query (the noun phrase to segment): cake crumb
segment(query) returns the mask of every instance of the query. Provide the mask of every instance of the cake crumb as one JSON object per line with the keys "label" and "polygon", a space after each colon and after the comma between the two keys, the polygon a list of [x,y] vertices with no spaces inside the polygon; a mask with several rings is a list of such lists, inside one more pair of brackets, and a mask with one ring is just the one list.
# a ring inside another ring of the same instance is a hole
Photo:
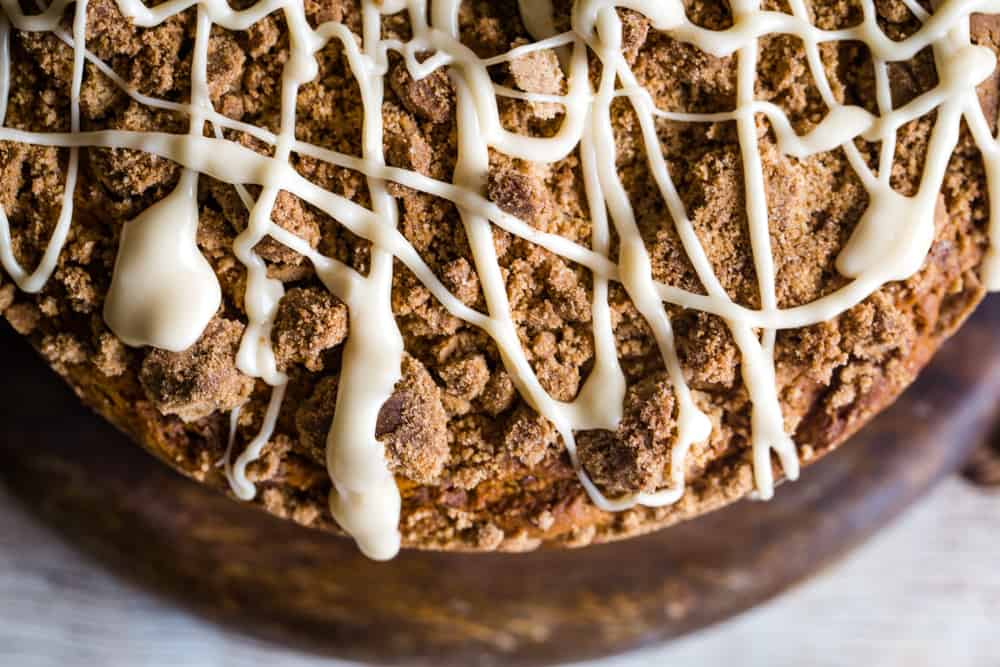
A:
{"label": "cake crumb", "polygon": [[127,369],[127,351],[123,343],[116,337],[108,332],[97,335],[96,350],[93,360],[95,367],[104,375],[108,377],[117,377],[123,374]]}
{"label": "cake crumb", "polygon": [[533,179],[527,174],[512,168],[503,170],[490,170],[487,187],[489,198],[506,212],[529,223],[542,208],[542,203],[534,188]]}
{"label": "cake crumb", "polygon": [[318,372],[324,369],[323,353],[341,344],[348,336],[348,307],[324,288],[293,288],[288,291],[279,302],[272,332],[273,347],[279,368],[286,369],[293,363],[303,363],[308,370]]}
{"label": "cake crumb", "polygon": [[216,317],[209,324],[199,340],[190,348],[182,352],[172,352],[156,349],[150,351],[143,362],[140,373],[140,381],[149,399],[162,414],[177,416],[186,422],[193,422],[219,411],[228,411],[246,402],[254,386],[254,381],[236,368],[235,361],[244,326],[236,321]]}
{"label": "cake crumb", "polygon": [[493,551],[497,549],[503,541],[505,532],[493,523],[486,523],[479,526],[475,532],[475,543],[478,548],[485,551]]}
{"label": "cake crumb", "polygon": [[448,76],[442,69],[438,69],[420,80],[414,79],[407,68],[404,61],[399,61],[389,72],[389,84],[405,108],[417,116],[435,123],[444,123],[451,117],[453,106],[453,94]]}
{"label": "cake crumb", "polygon": [[626,398],[623,419],[615,432],[601,429],[580,432],[577,437],[578,454],[581,463],[591,478],[605,493],[615,496],[639,492],[654,492],[663,481],[664,471],[669,469],[670,442],[676,429],[673,413],[674,399],[669,380],[662,376],[653,376],[630,388]]}
{"label": "cake crumb", "polygon": [[462,256],[444,265],[442,273],[442,281],[449,289],[464,305],[472,307],[479,302],[481,294],[481,288],[478,275],[470,262]]}
{"label": "cake crumb", "polygon": [[24,336],[30,335],[38,326],[41,319],[41,313],[35,304],[28,302],[21,302],[8,306],[4,311],[4,315],[14,330],[18,333]]}
{"label": "cake crumb", "polygon": [[16,288],[12,283],[7,283],[0,286],[0,314],[2,314],[13,304]]}
{"label": "cake crumb", "polygon": [[622,25],[622,52],[629,67],[634,65],[640,51],[646,42],[650,27],[649,20],[639,12],[627,9],[618,9]]}
{"label": "cake crumb", "polygon": [[[525,92],[552,95],[557,95],[562,92],[565,77],[555,50],[536,50],[511,60],[508,66],[516,87]],[[531,109],[537,117],[544,119],[555,118],[562,110],[562,105],[549,102],[530,102]]]}
{"label": "cake crumb", "polygon": [[47,335],[42,338],[39,349],[41,354],[58,373],[65,374],[68,366],[83,363],[87,357],[86,347],[75,337],[67,333],[59,333],[52,335]]}
{"label": "cake crumb", "polygon": [[407,354],[402,362],[402,377],[397,384],[394,392],[380,410],[376,425],[376,437],[386,445],[387,458],[401,474],[420,483],[430,483],[438,478],[447,460],[449,453],[446,425],[447,416],[441,402],[440,391],[423,364]]}
{"label": "cake crumb", "polygon": [[530,467],[538,464],[544,459],[550,447],[557,442],[558,436],[554,425],[546,418],[526,406],[522,406],[515,411],[504,433],[504,446],[508,453],[525,465]]}
{"label": "cake crumb", "polygon": [[73,266],[59,269],[56,273],[55,278],[62,283],[66,290],[69,298],[71,308],[78,313],[90,313],[95,309],[99,301],[98,293],[89,274],[80,267]]}
{"label": "cake crumb", "polygon": [[[389,103],[385,103],[383,107],[384,128],[383,143],[387,165],[413,171],[426,176],[430,175],[433,152],[420,130],[419,126],[412,116]],[[412,191],[399,183],[389,182],[387,186],[391,194],[398,197],[408,196]]]}
{"label": "cake crumb", "polygon": [[209,39],[207,69],[209,95],[213,104],[218,105],[224,95],[237,89],[242,76],[246,55],[234,38],[224,34],[214,35]]}
{"label": "cake crumb", "polygon": [[485,357],[480,354],[450,362],[439,369],[439,373],[445,384],[446,390],[450,393],[466,400],[474,400],[483,392],[490,378],[490,372]]}
{"label": "cake crumb", "polygon": [[[446,426],[447,416],[441,402],[440,391],[422,363],[407,354],[402,361],[402,376],[395,386],[393,393],[380,409],[376,424],[375,436],[385,447],[385,455],[391,469],[402,476],[420,483],[430,483],[437,480],[449,456],[448,440]],[[300,440],[314,460],[325,462],[326,439],[334,417],[337,399],[339,376],[329,376],[322,379],[314,388],[311,394],[296,411],[295,422]]]}
{"label": "cake crumb", "polygon": [[505,369],[501,368],[494,371],[491,376],[478,399],[479,403],[487,414],[494,417],[507,410],[513,405],[516,397],[516,387]]}

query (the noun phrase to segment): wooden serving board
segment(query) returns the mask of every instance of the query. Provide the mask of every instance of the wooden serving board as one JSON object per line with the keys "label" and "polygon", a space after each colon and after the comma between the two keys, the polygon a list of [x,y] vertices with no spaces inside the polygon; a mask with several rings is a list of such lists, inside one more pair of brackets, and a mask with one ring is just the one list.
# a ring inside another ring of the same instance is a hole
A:
{"label": "wooden serving board", "polygon": [[405,552],[387,565],[366,561],[349,541],[285,523],[180,478],[85,409],[22,341],[5,328],[0,336],[6,367],[0,398],[5,413],[0,438],[0,481],[61,533],[118,572],[177,600],[212,620],[305,649],[373,662],[416,665],[533,665],[605,655],[683,635],[761,603],[833,561],[889,521],[943,476],[955,470],[992,426],[1000,388],[1000,300],[987,301],[901,400],[841,449],[807,470],[801,482],[781,486],[773,503],[744,502],[689,523],[626,542],[571,551],[542,551],[521,555],[482,555]]}

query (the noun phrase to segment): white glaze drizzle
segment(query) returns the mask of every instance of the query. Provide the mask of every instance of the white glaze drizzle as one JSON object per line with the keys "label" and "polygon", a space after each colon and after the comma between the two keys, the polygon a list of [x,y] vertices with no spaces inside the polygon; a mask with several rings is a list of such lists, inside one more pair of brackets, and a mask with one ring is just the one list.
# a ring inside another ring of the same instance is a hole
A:
{"label": "white glaze drizzle", "polygon": [[[245,468],[260,456],[275,427],[288,379],[277,368],[269,336],[283,288],[253,249],[268,235],[308,258],[325,286],[350,307],[350,334],[345,345],[335,414],[327,443],[327,464],[333,483],[330,504],[333,516],[371,558],[388,559],[399,549],[400,496],[374,428],[378,413],[399,378],[404,345],[390,308],[393,258],[410,269],[450,313],[489,334],[524,400],[555,424],[592,501],[606,511],[674,503],[684,494],[686,453],[709,437],[711,426],[685,382],[664,303],[718,315],[728,324],[742,356],[741,372],[753,406],[751,442],[757,493],[764,498],[773,494],[772,450],[789,479],[799,474],[795,445],[785,431],[773,362],[775,332],[829,320],[860,302],[885,283],[913,276],[925,259],[934,235],[934,207],[964,118],[983,155],[991,195],[990,248],[983,266],[984,283],[1000,289],[1000,205],[1000,150],[974,90],[997,64],[991,51],[970,45],[969,16],[975,12],[1000,13],[1000,0],[949,0],[929,15],[911,0],[905,2],[924,25],[910,38],[896,43],[880,32],[873,0],[862,0],[864,21],[851,28],[826,32],[812,25],[804,0],[790,0],[791,15],[760,10],[759,0],[732,0],[733,26],[723,31],[709,31],[690,23],[679,0],[577,0],[570,33],[556,34],[549,0],[518,0],[526,27],[536,41],[489,60],[476,57],[458,38],[458,0],[362,0],[362,43],[340,23],[309,27],[301,0],[265,0],[238,12],[222,0],[171,0],[150,9],[137,0],[116,0],[136,25],[149,28],[191,7],[198,7],[190,103],[154,99],[135,90],[85,48],[86,0],[58,0],[37,15],[24,15],[15,0],[0,0],[0,139],[70,149],[63,206],[43,259],[31,274],[16,263],[5,213],[0,207],[0,262],[22,290],[37,293],[51,276],[68,234],[80,147],[133,148],[174,160],[184,168],[176,190],[125,226],[104,313],[109,326],[125,343],[183,351],[196,340],[222,301],[218,281],[196,245],[198,175],[203,173],[236,186],[250,219],[233,246],[248,275],[245,299],[248,324],[236,360],[241,371],[274,387],[259,433],[226,469],[235,495],[246,500],[256,495]],[[852,281],[838,291],[803,306],[781,309],[777,304],[764,181],[755,115],[767,116],[783,154],[800,159],[840,147],[870,195],[870,206],[837,260],[837,269]],[[622,284],[653,332],[677,399],[677,427],[666,489],[607,499],[588,477],[576,458],[574,431],[615,427],[621,418],[626,384],[618,363],[607,296],[611,280]],[[493,224],[592,271],[595,366],[574,402],[558,402],[543,390],[520,344],[492,239]],[[656,133],[656,118],[688,122],[735,121],[740,142],[749,229],[761,307],[753,310],[732,302],[715,274],[670,176]],[[459,156],[452,184],[384,164],[381,110],[389,51],[399,52],[415,79],[447,66],[456,90]],[[737,107],[728,113],[696,114],[657,109],[621,55],[622,28],[616,7],[630,8],[647,16],[654,28],[718,56],[737,57]],[[282,79],[280,130],[276,133],[224,117],[210,106],[207,77],[208,34],[213,24],[241,31],[275,10],[283,12],[292,46]],[[551,163],[578,149],[593,228],[590,248],[535,229],[484,198],[489,148],[526,160]],[[611,103],[626,97],[640,121],[649,167],[706,296],[656,282],[627,194],[616,171]],[[35,133],[2,127],[9,97],[11,24],[19,30],[52,32],[74,49],[70,133]],[[487,304],[487,315],[471,310],[450,293],[396,228],[397,207],[386,187],[388,180],[450,200],[458,206]],[[360,159],[295,139],[297,89],[317,75],[315,55],[331,38],[341,42],[361,93],[365,116]],[[812,76],[830,112],[809,134],[798,137],[780,107],[753,99],[759,37],[784,32],[802,38]],[[132,98],[145,105],[189,115],[188,135],[118,131],[80,132],[79,97],[84,61],[92,64]],[[270,221],[274,203],[281,189],[300,197],[373,244],[368,276],[312,249],[306,242]],[[934,110],[938,111],[919,192],[907,198],[891,190],[889,168],[871,172],[853,142],[856,137],[881,142],[881,164],[892,165],[899,127]],[[837,103],[822,66],[821,42],[863,40],[873,54],[879,115]],[[528,93],[494,85],[486,69],[540,49],[557,49],[569,82],[565,96]],[[368,179],[372,211],[317,187],[288,165],[293,152],[359,171]],[[522,137],[501,127],[496,96],[563,105],[563,126],[552,138]],[[902,107],[893,110],[886,63],[908,59],[931,45],[941,83]],[[408,11],[414,36],[406,43],[381,38],[381,15]],[[242,131],[274,148],[270,158],[223,139],[223,129]],[[587,49],[601,60],[599,86],[590,89]],[[67,6],[76,1],[72,35],[57,25]],[[620,238],[619,262],[608,260],[611,223]],[[232,414],[229,450],[234,444],[239,410]],[[263,188],[255,202],[246,191],[250,184]],[[205,121],[211,123],[215,138],[203,136]]]}

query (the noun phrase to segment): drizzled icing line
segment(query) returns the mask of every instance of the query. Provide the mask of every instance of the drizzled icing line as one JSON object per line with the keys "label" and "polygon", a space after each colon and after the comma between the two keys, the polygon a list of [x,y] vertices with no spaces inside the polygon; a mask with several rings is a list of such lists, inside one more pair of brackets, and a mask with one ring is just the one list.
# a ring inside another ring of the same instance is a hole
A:
{"label": "drizzled icing line", "polygon": [[[235,239],[234,252],[247,271],[246,306],[248,324],[236,359],[239,370],[274,387],[261,430],[227,471],[235,495],[248,500],[256,491],[244,472],[271,438],[288,379],[277,368],[269,336],[284,285],[267,276],[265,262],[252,249],[268,235],[309,259],[324,285],[349,306],[350,322],[334,419],[327,441],[327,466],[332,479],[331,512],[372,558],[390,558],[399,548],[400,497],[374,429],[378,412],[399,379],[404,344],[391,310],[392,260],[399,259],[453,315],[491,336],[522,398],[556,426],[592,502],[606,511],[674,503],[684,494],[685,453],[710,435],[711,425],[686,386],[665,304],[705,311],[726,321],[742,357],[741,372],[752,404],[752,444],[756,491],[764,498],[773,494],[771,451],[775,452],[787,478],[798,476],[796,447],[784,428],[773,361],[775,332],[833,319],[890,281],[905,279],[919,270],[934,237],[933,208],[964,118],[982,153],[991,195],[990,244],[982,275],[989,288],[1000,288],[1000,213],[996,204],[1000,149],[978,102],[976,86],[991,74],[997,61],[991,51],[970,44],[969,18],[974,12],[999,13],[1000,0],[942,1],[932,15],[906,0],[923,27],[904,41],[891,41],[878,27],[874,0],[862,0],[863,21],[854,27],[828,31],[812,26],[804,0],[790,0],[791,15],[761,10],[758,0],[732,0],[733,26],[717,32],[690,23],[679,0],[577,0],[570,33],[556,34],[550,1],[518,0],[524,22],[535,42],[483,60],[458,40],[459,0],[362,0],[362,43],[341,23],[309,27],[301,0],[263,0],[244,10],[234,10],[223,0],[171,0],[150,9],[137,0],[116,0],[122,13],[140,27],[151,27],[194,6],[198,9],[190,101],[185,105],[140,94],[85,48],[86,0],[57,0],[37,15],[24,15],[15,0],[0,0],[0,139],[70,149],[62,211],[42,260],[30,275],[14,258],[8,221],[0,207],[0,262],[23,291],[38,292],[50,278],[68,234],[80,147],[133,148],[168,158],[185,168],[175,191],[125,226],[105,309],[107,324],[125,343],[181,351],[196,341],[221,302],[218,280],[195,244],[197,179],[201,173],[234,185],[249,214],[249,226]],[[766,115],[784,155],[801,158],[840,147],[869,194],[870,205],[836,262],[850,283],[803,307],[778,308],[764,182],[756,131],[755,114]],[[576,457],[574,431],[616,427],[622,415],[626,383],[618,363],[607,296],[610,281],[620,282],[652,330],[677,398],[677,433],[671,453],[670,485],[660,491],[609,499],[592,483]],[[493,224],[592,271],[595,366],[574,402],[556,401],[543,390],[520,344],[492,240]],[[657,138],[656,118],[693,122],[735,121],[741,150],[749,230],[762,308],[748,309],[733,302],[718,280],[673,183]],[[452,184],[384,164],[381,109],[390,51],[400,53],[415,80],[446,66],[456,91],[459,155]],[[695,114],[658,109],[621,54],[622,27],[615,8],[627,7],[646,15],[653,27],[714,55],[737,58],[737,106],[727,113]],[[224,117],[213,109],[207,91],[207,44],[211,26],[242,31],[276,10],[284,13],[291,49],[282,77],[280,130],[276,133]],[[483,197],[490,148],[520,159],[550,163],[578,150],[592,222],[591,248],[536,230]],[[649,167],[705,296],[656,282],[624,187],[616,171],[611,104],[625,97],[638,117]],[[52,32],[73,49],[70,133],[37,133],[2,127],[9,93],[11,24],[19,30]],[[398,211],[385,183],[392,181],[452,201],[459,209],[487,305],[486,315],[466,306],[450,293],[396,228]],[[317,75],[316,55],[330,40],[340,41],[360,90],[364,113],[362,157],[350,156],[294,139],[297,90]],[[795,35],[804,43],[808,65],[829,113],[810,133],[798,137],[780,107],[754,99],[759,38],[780,33]],[[133,99],[149,106],[189,115],[188,135],[79,130],[79,97],[85,61],[93,65]],[[318,252],[270,219],[280,190],[295,194],[373,244],[368,276]],[[879,115],[837,103],[825,75],[818,45],[847,39],[865,42],[873,55]],[[881,142],[880,164],[892,165],[898,128],[934,110],[938,112],[918,193],[907,198],[891,190],[888,168],[872,172],[853,143],[857,137]],[[566,95],[527,94],[492,84],[487,68],[541,49],[556,49],[569,80]],[[320,188],[296,173],[288,160],[294,152],[360,172],[367,178],[372,210]],[[563,125],[551,139],[517,135],[500,126],[497,96],[563,105]],[[927,45],[933,47],[940,83],[899,109],[893,109],[886,63],[910,59]],[[381,38],[381,15],[408,12],[413,37],[406,42]],[[223,138],[226,129],[247,133],[274,149],[266,157]],[[597,89],[590,87],[588,50],[602,63]],[[611,224],[621,241],[617,265],[608,256]],[[75,3],[72,35],[58,25],[70,3]],[[212,125],[215,138],[202,136],[205,121]],[[232,414],[231,450],[239,412]],[[254,201],[247,184],[263,188]]]}

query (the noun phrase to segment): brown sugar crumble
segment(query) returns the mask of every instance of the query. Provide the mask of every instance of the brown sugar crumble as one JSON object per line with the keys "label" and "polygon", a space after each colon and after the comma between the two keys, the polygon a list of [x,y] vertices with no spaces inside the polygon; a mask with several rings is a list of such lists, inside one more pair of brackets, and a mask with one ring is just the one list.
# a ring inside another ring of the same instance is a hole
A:
{"label": "brown sugar crumble", "polygon": [[422,119],[438,124],[448,121],[452,113],[453,105],[453,93],[446,74],[440,69],[422,79],[415,80],[401,60],[393,68],[389,76],[389,84],[403,106],[409,111]]}
{"label": "brown sugar crumble", "polygon": [[605,430],[580,432],[578,447],[581,462],[593,481],[608,494],[613,496],[636,491],[653,492],[663,484],[665,474],[669,471],[670,447],[676,428],[674,417],[674,397],[666,376],[659,375],[648,378],[632,387],[626,397],[624,415],[617,431],[613,433]]}
{"label": "brown sugar crumble", "polygon": [[[392,277],[392,307],[407,352],[393,394],[379,412],[376,434],[401,490],[403,543],[423,548],[525,550],[546,543],[571,547],[626,537],[697,515],[742,497],[751,489],[750,400],[741,380],[740,355],[726,323],[714,315],[669,307],[678,354],[695,402],[714,424],[711,439],[696,446],[686,462],[687,494],[676,506],[604,513],[587,500],[556,428],[521,397],[498,349],[483,332],[451,315],[398,259]],[[268,393],[235,365],[247,319],[243,297],[247,273],[231,252],[233,240],[248,224],[248,211],[235,187],[204,176],[200,181],[198,245],[219,278],[224,302],[198,342],[185,352],[126,348],[100,321],[123,224],[171,192],[182,169],[169,160],[129,149],[81,149],[73,228],[52,280],[37,296],[17,292],[6,275],[0,281],[0,313],[92,404],[149,448],[197,479],[221,486],[220,476],[204,473],[226,448],[221,413],[241,407],[240,442],[267,409]],[[985,292],[977,271],[987,244],[988,203],[982,158],[965,128],[938,201],[935,244],[921,270],[908,280],[890,284],[832,321],[778,333],[774,353],[781,406],[789,433],[814,459],[831,450],[896,397]],[[273,276],[288,283],[270,333],[277,364],[290,380],[274,434],[249,474],[261,487],[256,503],[303,525],[338,531],[326,508],[325,446],[336,404],[343,346],[350,332],[350,309],[328,291],[305,256],[268,237],[255,248]],[[865,211],[868,197],[841,148],[799,160],[782,154],[768,120],[758,116],[757,131],[765,174],[778,303],[784,308],[811,302],[846,284],[834,261]],[[624,416],[617,429],[578,432],[578,458],[596,485],[609,495],[654,491],[670,483],[671,447],[676,431],[676,400],[651,330],[620,284],[608,289],[614,341],[627,382]],[[542,387],[559,401],[573,401],[595,365],[591,272],[494,226],[494,244],[518,336]],[[736,129],[732,122],[694,123],[658,119],[656,129],[667,166],[710,263],[735,302],[753,308],[761,306],[747,224],[743,167]],[[451,180],[457,158],[456,92],[445,68],[417,80],[393,53],[382,107],[386,163],[437,179]],[[139,92],[182,103],[188,99],[195,22],[193,9],[147,30],[124,19],[113,0],[90,0],[87,47]],[[209,45],[209,93],[217,112],[274,133],[280,125],[281,70],[289,55],[288,30],[277,12],[242,31],[213,30]],[[737,59],[715,57],[654,30],[645,16],[622,8],[624,57],[659,108],[700,113],[734,109]],[[578,150],[551,164],[531,164],[491,151],[484,197],[533,227],[590,247],[593,231]],[[69,151],[0,141],[0,204],[11,221],[13,254],[25,265],[36,265],[58,218]],[[647,164],[641,125],[625,99],[612,105],[618,168],[657,281],[704,294]],[[393,182],[401,233],[461,304],[487,315],[488,308],[460,212],[452,203]],[[67,132],[72,50],[53,34],[12,31],[9,127],[41,132]],[[296,139],[353,156],[361,156],[362,100],[342,47],[333,41],[317,54],[320,75],[299,91]],[[787,36],[761,39],[756,96],[782,107],[799,133],[810,131],[826,114],[801,43]],[[183,114],[147,108],[131,99],[97,68],[86,66],[81,93],[82,129],[187,132]],[[271,219],[315,249],[365,274],[371,246],[290,192],[280,192]],[[531,42],[513,0],[463,2],[459,26],[463,43],[484,58]],[[837,43],[819,49],[835,97],[878,112],[871,54],[857,44]],[[489,69],[496,84],[520,91],[564,95],[568,79],[556,51],[542,49]],[[364,175],[296,153],[290,163],[308,181],[366,207],[372,202]],[[911,194],[919,185],[932,119],[924,118],[901,128],[892,187]],[[524,135],[553,136],[566,113],[558,103],[503,100],[500,125]],[[938,82],[932,55],[923,53],[889,68],[894,104],[910,101]],[[878,23],[892,39],[904,38],[921,26],[901,0],[878,0]],[[856,1],[809,2],[814,24],[831,30],[861,22]],[[305,2],[310,24],[341,19],[357,35],[361,33],[357,1]],[[726,28],[733,20],[725,0],[685,0],[688,18],[709,30]],[[998,17],[975,17],[975,42],[1000,51]],[[989,119],[997,116],[1000,78],[994,76],[979,89]],[[248,135],[226,129],[226,138],[264,155],[272,149]],[[385,34],[407,40],[409,21],[404,13],[385,21]],[[877,165],[879,146],[857,141],[862,158]],[[569,2],[559,2],[556,29],[569,30]],[[766,8],[788,12],[786,2],[765,0]]]}
{"label": "brown sugar crumble", "polygon": [[176,415],[186,422],[193,422],[219,411],[229,410],[244,403],[253,389],[254,381],[236,369],[235,358],[244,327],[239,322],[217,318],[210,323],[197,343],[183,352],[171,352],[154,349],[147,354],[140,372],[140,381],[149,398],[161,413]]}
{"label": "brown sugar crumble", "polygon": [[272,332],[273,348],[279,367],[286,368],[292,364],[301,363],[310,371],[319,372],[323,370],[322,353],[340,345],[348,336],[348,308],[326,289],[312,288],[293,288],[286,293],[279,303]]}

